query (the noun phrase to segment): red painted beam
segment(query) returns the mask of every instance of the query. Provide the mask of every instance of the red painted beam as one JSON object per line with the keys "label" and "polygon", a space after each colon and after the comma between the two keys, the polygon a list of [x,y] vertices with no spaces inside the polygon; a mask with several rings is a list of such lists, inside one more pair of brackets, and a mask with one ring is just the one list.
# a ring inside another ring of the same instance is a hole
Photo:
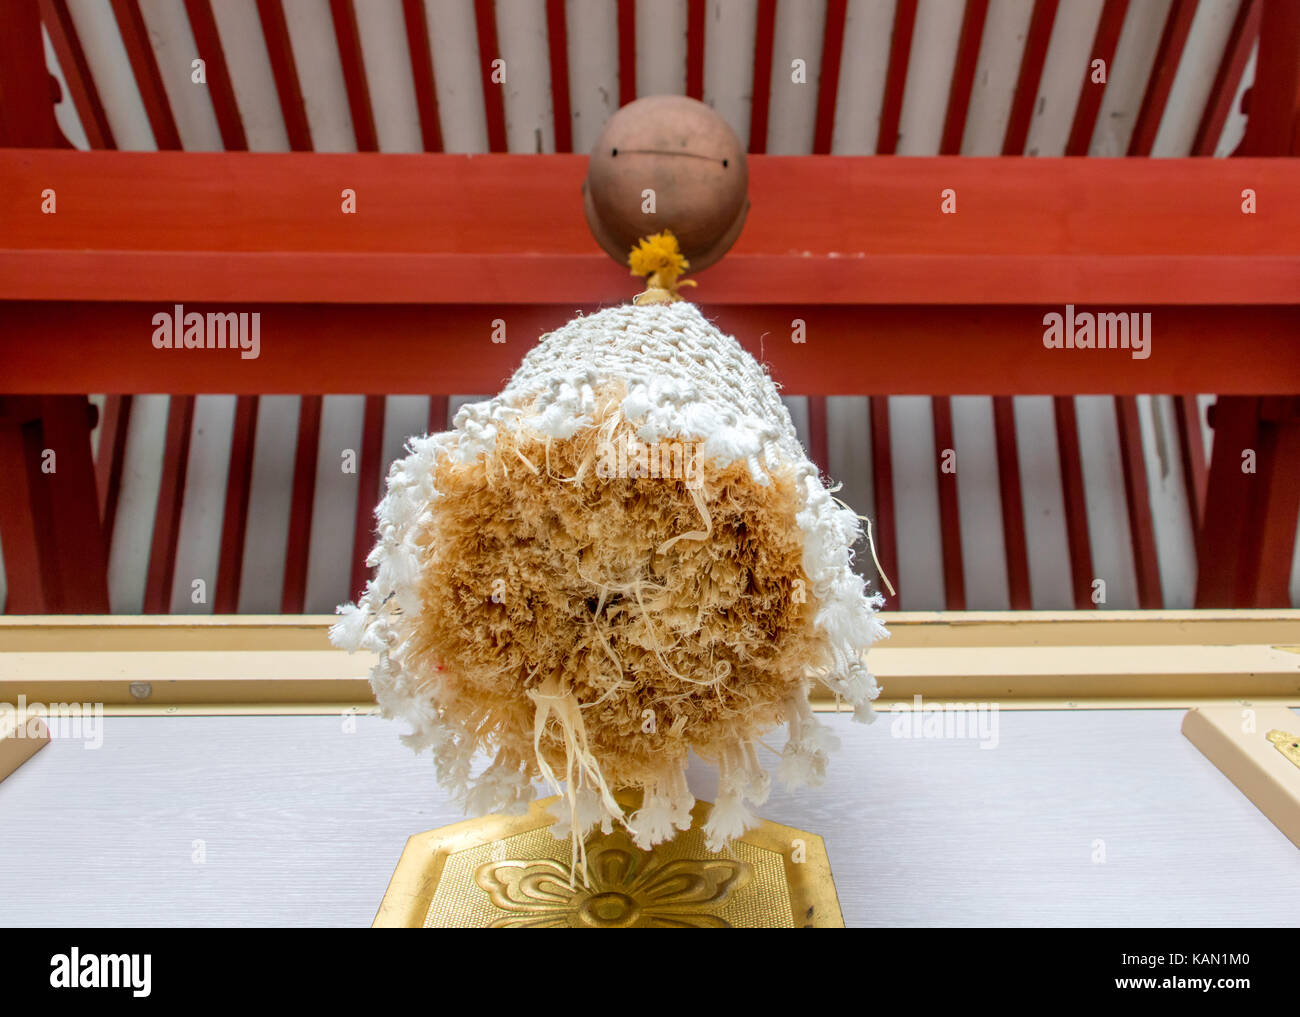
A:
{"label": "red painted beam", "polygon": [[[755,48],[749,141],[749,152],[755,154],[766,153],[770,103],[772,67],[774,53],[776,0],[758,0],[755,37]],[[632,0],[621,0],[630,4]]]}
{"label": "red painted beam", "polygon": [[498,37],[494,0],[475,0],[474,7],[487,131],[488,151],[501,153],[507,150],[504,103],[505,83],[492,81],[494,71],[493,62],[501,58]]}
{"label": "red painted beam", "polygon": [[290,148],[294,152],[310,152],[313,147],[310,130],[284,13],[280,0],[257,0],[259,19],[267,48]]}
{"label": "red painted beam", "polygon": [[142,13],[137,0],[111,0],[118,27],[152,131],[155,143],[160,150],[179,150],[182,145]]}
{"label": "red painted beam", "polygon": [[424,152],[442,152],[442,143],[435,75],[423,0],[403,0],[403,13],[410,57]]}
{"label": "red painted beam", "polygon": [[111,149],[116,147],[112,131],[77,34],[66,0],[40,0],[41,15],[91,149]]}
{"label": "red painted beam", "polygon": [[369,91],[359,30],[352,0],[330,0],[330,9],[343,75],[357,151],[376,152],[379,147]]}
{"label": "red painted beam", "polygon": [[[526,302],[539,297],[567,305],[624,299],[631,290],[626,275],[597,251],[579,208],[585,159],[578,156],[280,155],[236,153],[90,153],[0,149],[0,299],[201,300],[291,302]],[[751,162],[752,210],[744,233],[730,257],[700,275],[699,298],[711,303],[989,303],[1098,304],[1293,303],[1300,288],[1300,171],[1292,160],[892,159],[755,156]],[[373,195],[362,218],[337,214],[341,186],[361,187]],[[944,186],[964,194],[963,213],[937,227],[934,202]],[[26,196],[57,185],[62,209],[75,208],[76,215],[47,216]],[[1271,196],[1252,217],[1239,214],[1241,179]],[[789,251],[792,235],[800,236],[800,254]]]}
{"label": "red painted beam", "polygon": [[[391,305],[451,303],[468,299],[485,306],[522,303],[541,295],[557,306],[619,302],[634,294],[625,275],[603,255],[514,254],[498,255],[297,253],[140,252],[0,251],[0,299],[152,301],[155,311],[171,311],[171,295],[184,292],[190,301],[293,304],[319,302],[354,304],[369,300]],[[923,304],[934,306],[1038,304],[1059,314],[1073,296],[1079,309],[1135,311],[1142,307],[1237,302],[1243,306],[1279,305],[1295,300],[1298,259],[1294,257],[1214,257],[995,255],[867,256],[735,255],[701,275],[698,302],[712,306],[763,305],[793,301],[824,306]]]}
{"label": "red painted beam", "polygon": [[207,85],[225,149],[229,151],[242,151],[248,148],[241,115],[239,111],[228,66],[211,6],[210,0],[185,0],[185,5],[200,57],[204,60]]}
{"label": "red painted beam", "polygon": [[566,153],[572,151],[572,116],[570,99],[566,12],[565,0],[547,0],[547,36],[554,125],[555,152]]}
{"label": "red painted beam", "polygon": [[892,155],[896,152],[903,99],[917,10],[917,0],[897,0],[881,114],[875,153],[881,155]]}
{"label": "red painted beam", "polygon": [[[1131,360],[1126,350],[1047,350],[1042,343],[1042,306],[823,306],[803,305],[704,305],[708,317],[757,355],[762,335],[786,332],[793,317],[803,318],[818,347],[814,357],[798,344],[765,344],[762,355],[786,390],[805,394],[1125,394],[1190,392],[1292,394],[1300,391],[1300,307],[1153,307],[1154,353],[1149,360]],[[0,362],[6,365],[6,386],[16,394],[85,391],[264,394],[374,392],[413,393],[422,379],[436,378],[449,392],[498,392],[534,339],[568,321],[584,305],[262,305],[260,357],[244,361],[235,350],[157,350],[151,343],[154,304],[10,302],[0,334]],[[356,356],[357,335],[384,334],[384,357]],[[491,343],[492,320],[506,319],[511,343]],[[226,308],[195,303],[190,309],[200,313]]]}
{"label": "red painted beam", "polygon": [[1028,29],[1012,104],[1003,144],[1003,155],[1019,156],[1024,154],[1030,124],[1059,2],[1059,0],[1036,0]]}

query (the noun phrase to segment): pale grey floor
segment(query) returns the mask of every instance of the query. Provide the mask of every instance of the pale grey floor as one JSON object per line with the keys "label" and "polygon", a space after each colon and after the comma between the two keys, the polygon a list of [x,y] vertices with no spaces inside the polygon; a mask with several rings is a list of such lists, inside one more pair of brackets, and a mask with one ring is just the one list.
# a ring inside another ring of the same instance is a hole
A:
{"label": "pale grey floor", "polygon": [[[830,717],[843,742],[825,787],[792,795],[775,791],[763,815],[825,836],[848,925],[1293,925],[1300,892],[1300,854],[1178,731],[1183,711],[1007,712],[1000,714],[999,746],[991,751],[965,740],[908,740],[892,737],[887,716],[871,728]],[[397,741],[398,725],[370,716],[356,718],[352,734],[338,716],[107,718],[102,748],[92,751],[71,740],[55,741],[0,785],[0,925],[368,925],[408,835],[464,818],[434,783],[430,759],[413,755]],[[704,766],[691,775],[697,792],[713,786]],[[1093,859],[1104,841],[1104,863]]]}

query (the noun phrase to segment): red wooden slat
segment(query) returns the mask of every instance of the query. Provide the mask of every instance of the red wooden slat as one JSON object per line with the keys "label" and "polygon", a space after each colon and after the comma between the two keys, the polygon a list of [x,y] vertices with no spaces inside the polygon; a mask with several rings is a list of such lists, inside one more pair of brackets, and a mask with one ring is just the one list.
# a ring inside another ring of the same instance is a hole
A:
{"label": "red wooden slat", "polygon": [[705,42],[706,0],[687,0],[686,77],[686,95],[697,100],[703,101],[703,89]]}
{"label": "red wooden slat", "polygon": [[770,103],[772,69],[774,52],[776,0],[758,0],[756,22],[755,47],[749,144],[749,152],[759,154],[766,152]]}
{"label": "red wooden slat", "polygon": [[1290,606],[1289,586],[1297,532],[1297,519],[1300,514],[1300,398],[1266,398],[1261,405],[1263,438],[1259,452],[1260,485],[1256,495],[1256,522],[1252,529],[1258,536],[1258,552],[1247,606],[1273,608]]}
{"label": "red wooden slat", "polygon": [[322,395],[304,395],[301,400],[298,428],[281,608],[283,614],[298,614],[304,611],[309,550],[320,439]]}
{"label": "red wooden slat", "polygon": [[1261,0],[1242,0],[1227,42],[1192,147],[1192,155],[1212,156],[1228,117],[1252,49],[1259,38],[1262,10]]}
{"label": "red wooden slat", "polygon": [[41,0],[41,14],[90,147],[94,149],[111,149],[116,147],[112,131],[77,34],[66,0]]}
{"label": "red wooden slat", "polygon": [[144,600],[144,614],[161,614],[170,612],[176,558],[189,456],[195,401],[192,395],[171,395],[170,400],[158,503],[156,509]]}
{"label": "red wooden slat", "polygon": [[1209,411],[1209,422],[1214,431],[1208,481],[1206,512],[1197,535],[1196,609],[1242,606],[1236,594],[1245,584],[1241,582],[1244,560],[1250,553],[1249,521],[1251,488],[1258,478],[1245,474],[1242,468],[1244,449],[1259,449],[1258,397],[1244,396],[1231,397],[1220,394]]}
{"label": "red wooden slat", "polygon": [[[873,484],[875,517],[873,521],[872,536],[882,570],[894,584],[896,589],[900,588],[901,578],[898,569],[898,550],[892,467],[888,397],[874,395],[869,401]],[[873,574],[873,567],[867,567],[864,572],[870,580],[872,591],[888,593],[883,580]]]}
{"label": "red wooden slat", "polygon": [[823,476],[827,476],[829,472],[827,403],[825,396],[808,396],[809,457]]}
{"label": "red wooden slat", "polygon": [[267,48],[290,148],[293,151],[311,151],[313,147],[309,122],[307,118],[286,21],[280,0],[256,0],[259,18]]}
{"label": "red wooden slat", "polygon": [[1013,100],[1003,144],[1003,155],[1025,155],[1025,146],[1048,47],[1060,0],[1036,0],[1028,29]]}
{"label": "red wooden slat", "polygon": [[225,500],[217,582],[213,600],[215,614],[237,613],[250,500],[260,397],[253,395],[238,396],[233,430]]}
{"label": "red wooden slat", "polygon": [[1088,63],[1085,68],[1083,85],[1065,152],[1067,156],[1087,156],[1106,85],[1094,82],[1092,64],[1097,60],[1104,61],[1108,81],[1113,68],[1113,59],[1130,0],[1106,0],[1099,21]]}
{"label": "red wooden slat", "polygon": [[113,396],[106,396],[104,412],[101,419],[99,445],[96,458],[96,478],[99,497],[99,510],[105,543],[110,549],[115,524],[125,458],[125,448],[133,400],[133,395]]}
{"label": "red wooden slat", "polygon": [[1156,609],[1163,605],[1159,569],[1139,415],[1136,395],[1116,397],[1115,404],[1131,541],[1133,549],[1139,607],[1145,609]]}
{"label": "red wooden slat", "polygon": [[247,149],[247,140],[216,23],[209,0],[185,0],[186,9],[195,39],[199,57],[204,60],[207,86],[225,149],[232,151]]}
{"label": "red wooden slat", "polygon": [[382,459],[382,443],[385,413],[385,397],[381,395],[370,395],[365,398],[363,430],[358,475],[358,490],[352,551],[351,589],[354,597],[360,597],[371,572],[365,561],[374,543],[375,525],[374,509],[380,494],[380,485],[386,465]]}
{"label": "red wooden slat", "polygon": [[945,593],[945,609],[950,610],[964,610],[966,603],[957,481],[957,473],[943,470],[945,450],[953,450],[955,456],[955,446],[950,397],[942,396],[931,399],[937,457],[936,472],[939,501],[942,556]]}
{"label": "red wooden slat", "polygon": [[364,56],[355,11],[352,0],[330,0],[330,10],[341,63],[357,151],[378,151],[379,146],[364,63]]}
{"label": "red wooden slat", "polygon": [[1012,397],[998,395],[993,401],[1001,507],[1011,610],[1027,610],[1032,607],[1023,506]]}
{"label": "red wooden slat", "polygon": [[828,0],[827,6],[819,76],[817,109],[813,145],[813,154],[827,154],[831,152],[841,64],[847,7],[847,0]]}
{"label": "red wooden slat", "polygon": [[636,68],[636,19],[635,14],[636,0],[618,0],[617,15],[620,107],[637,99]]}
{"label": "red wooden slat", "polygon": [[1175,413],[1185,488],[1193,532],[1198,532],[1203,522],[1208,476],[1199,403],[1196,395],[1178,395],[1174,397]]}
{"label": "red wooden slat", "polygon": [[403,0],[403,10],[411,62],[424,152],[442,152],[442,144],[435,76],[423,0]]}
{"label": "red wooden slat", "polygon": [[70,610],[65,595],[64,575],[57,542],[62,522],[56,519],[49,476],[40,469],[45,449],[53,443],[45,431],[45,414],[59,412],[56,401],[59,397],[37,399],[38,412],[36,417],[26,423],[22,430],[24,458],[29,487],[32,497],[31,506],[39,558],[39,575],[45,606],[50,613],[60,613]]}
{"label": "red wooden slat", "polygon": [[569,85],[565,0],[547,0],[547,28],[549,61],[554,123],[555,152],[572,152],[572,118]]}
{"label": "red wooden slat", "polygon": [[893,155],[897,150],[898,132],[917,9],[917,0],[898,0],[895,15],[881,116],[875,153],[882,155]]}
{"label": "red wooden slat", "polygon": [[1300,154],[1300,5],[1288,0],[1266,0],[1261,15],[1260,39],[1254,83],[1249,93],[1245,136],[1236,154],[1243,156],[1279,156]]}
{"label": "red wooden slat", "polygon": [[46,596],[51,611],[90,614],[109,613],[107,577],[108,554],[100,523],[89,432],[96,414],[85,396],[49,396],[41,399],[40,449],[29,447],[33,464],[46,449],[55,453],[56,470],[38,474],[45,487],[43,513],[49,526],[47,539],[50,550],[43,563],[47,577],[53,578],[58,600]]}
{"label": "red wooden slat", "polygon": [[1092,607],[1092,582],[1095,577],[1092,562],[1081,454],[1074,396],[1058,396],[1053,399],[1054,418],[1061,475],[1073,597],[1075,609],[1087,609]]}
{"label": "red wooden slat", "polygon": [[39,474],[33,476],[29,460],[25,430],[38,425],[25,423],[25,414],[13,412],[13,405],[17,400],[0,397],[0,473],[5,479],[5,494],[0,499],[0,536],[3,546],[7,591],[4,609],[7,614],[43,614],[49,611],[42,579],[41,536],[38,532],[38,522],[42,517],[35,487],[40,484]]}
{"label": "red wooden slat", "polygon": [[988,0],[967,0],[961,31],[940,147],[940,154],[956,155],[960,153],[988,8]]}
{"label": "red wooden slat", "polygon": [[505,85],[492,80],[492,61],[501,58],[498,38],[494,0],[475,0],[474,7],[481,71],[489,152],[505,152],[507,148],[505,129],[504,95]]}
{"label": "red wooden slat", "polygon": [[54,113],[54,103],[58,90],[57,81],[47,68],[42,40],[40,10],[35,4],[12,5],[5,13],[6,23],[0,35],[0,146],[42,148],[64,147],[68,144],[57,124]]}
{"label": "red wooden slat", "polygon": [[449,397],[445,395],[431,395],[430,399],[428,419],[428,430],[429,434],[445,432],[449,426],[448,414],[449,408]]}
{"label": "red wooden slat", "polygon": [[1197,0],[1173,0],[1164,26],[1151,73],[1130,142],[1128,154],[1132,156],[1145,156],[1150,155],[1197,8]]}
{"label": "red wooden slat", "polygon": [[137,0],[110,0],[117,23],[150,124],[157,148],[161,150],[179,150],[182,146],[144,20]]}

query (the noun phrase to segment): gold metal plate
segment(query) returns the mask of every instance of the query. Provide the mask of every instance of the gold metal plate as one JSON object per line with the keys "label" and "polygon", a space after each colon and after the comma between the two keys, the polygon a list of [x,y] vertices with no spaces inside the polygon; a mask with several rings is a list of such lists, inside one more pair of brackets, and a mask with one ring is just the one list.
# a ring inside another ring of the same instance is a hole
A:
{"label": "gold metal plate", "polygon": [[767,821],[732,843],[726,852],[709,851],[701,828],[712,804],[696,802],[691,829],[647,852],[636,847],[624,832],[591,835],[586,843],[589,882],[571,878],[569,841],[551,836],[551,797],[532,804],[528,813],[519,817],[487,816],[410,837],[372,926],[377,927],[838,927],[844,925],[822,837]]}

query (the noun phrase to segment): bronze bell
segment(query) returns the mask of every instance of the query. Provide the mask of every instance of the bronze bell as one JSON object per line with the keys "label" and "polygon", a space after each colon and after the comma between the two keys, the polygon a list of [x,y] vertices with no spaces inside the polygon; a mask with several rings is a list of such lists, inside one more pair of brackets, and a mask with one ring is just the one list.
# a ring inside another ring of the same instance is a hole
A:
{"label": "bronze bell", "polygon": [[585,211],[589,227],[601,247],[622,265],[627,265],[629,251],[641,237],[668,229],[675,235],[693,273],[719,260],[739,236],[749,207],[746,154],[736,134],[721,116],[704,103],[682,96],[664,95],[641,98],[621,108],[607,122],[591,153],[587,177],[583,186]]}

